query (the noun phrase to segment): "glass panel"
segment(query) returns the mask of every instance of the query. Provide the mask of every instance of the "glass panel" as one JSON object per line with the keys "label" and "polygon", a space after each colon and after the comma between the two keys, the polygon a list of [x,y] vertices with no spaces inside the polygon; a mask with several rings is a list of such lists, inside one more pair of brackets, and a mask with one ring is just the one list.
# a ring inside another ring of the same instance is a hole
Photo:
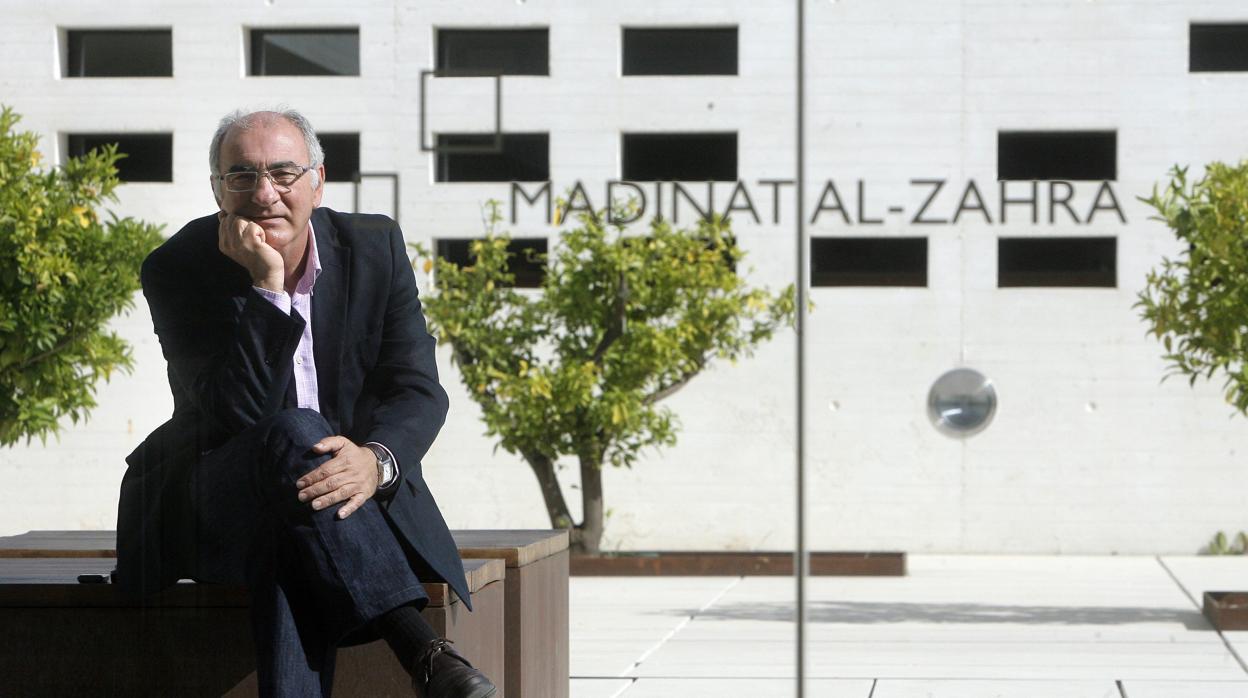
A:
{"label": "glass panel", "polygon": [[251,34],[251,76],[354,76],[360,74],[359,30],[352,29],[252,29]]}
{"label": "glass panel", "polygon": [[118,152],[126,155],[116,163],[119,177],[123,182],[172,182],[172,152],[173,134],[156,134],[114,133],[110,134],[69,134],[67,138],[68,154],[72,157],[77,157],[107,144],[114,143],[118,144]]}
{"label": "glass panel", "polygon": [[737,181],[738,135],[734,133],[624,133],[622,141],[622,179],[629,181]]}
{"label": "glass panel", "polygon": [[354,181],[358,176],[360,169],[360,135],[356,133],[320,133],[318,136],[325,155],[326,181],[333,182],[345,182]]}
{"label": "glass panel", "polygon": [[928,249],[926,238],[816,238],[811,240],[811,286],[916,286],[923,287],[927,285]]}
{"label": "glass panel", "polygon": [[1113,237],[1087,238],[1062,237],[1058,238],[1001,238],[998,242],[998,287],[1115,287],[1117,278],[1116,259],[1117,239]]}
{"label": "glass panel", "polygon": [[1234,71],[1248,71],[1248,24],[1240,23],[1198,24],[1190,24],[1189,43],[1190,48],[1189,67],[1190,72]]}
{"label": "glass panel", "polygon": [[1001,132],[998,136],[998,178],[1002,180],[1044,180],[1095,181],[1116,179],[1117,165],[1117,133],[1112,131],[1102,132]]}
{"label": "glass panel", "polygon": [[487,134],[438,134],[437,182],[541,182],[550,178],[549,157],[549,135],[542,133],[506,133],[501,135],[501,148],[497,148],[495,136]]}
{"label": "glass panel", "polygon": [[547,29],[490,29],[458,30],[442,29],[437,31],[437,68],[440,73],[459,76],[512,75],[549,75],[549,41]]}
{"label": "glass panel", "polygon": [[159,30],[66,30],[65,37],[68,43],[67,60],[64,72],[65,77],[172,77],[172,30]]}
{"label": "glass panel", "polygon": [[736,75],[738,71],[738,32],[736,27],[724,28],[625,28],[623,34],[623,75]]}

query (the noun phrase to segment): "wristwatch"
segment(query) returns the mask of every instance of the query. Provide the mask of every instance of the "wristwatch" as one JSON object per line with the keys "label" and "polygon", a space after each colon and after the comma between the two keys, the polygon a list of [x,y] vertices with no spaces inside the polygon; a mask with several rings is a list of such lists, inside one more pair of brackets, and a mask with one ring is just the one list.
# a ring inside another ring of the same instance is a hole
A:
{"label": "wristwatch", "polygon": [[396,471],[395,463],[389,451],[380,444],[374,442],[370,442],[365,444],[374,454],[377,460],[378,476],[378,488],[387,487],[395,479]]}

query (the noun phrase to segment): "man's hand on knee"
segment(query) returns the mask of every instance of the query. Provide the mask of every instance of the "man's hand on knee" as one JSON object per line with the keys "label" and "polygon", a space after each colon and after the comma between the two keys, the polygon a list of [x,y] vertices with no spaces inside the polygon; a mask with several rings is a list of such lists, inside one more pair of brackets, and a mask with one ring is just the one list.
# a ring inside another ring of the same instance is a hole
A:
{"label": "man's hand on knee", "polygon": [[313,446],[312,450],[318,453],[334,453],[333,457],[314,470],[304,475],[296,484],[300,490],[298,497],[301,502],[310,502],[313,509],[320,510],[339,502],[346,502],[338,512],[338,518],[344,519],[356,510],[375,494],[378,484],[377,458],[371,449],[359,446],[343,436],[331,436],[323,439]]}

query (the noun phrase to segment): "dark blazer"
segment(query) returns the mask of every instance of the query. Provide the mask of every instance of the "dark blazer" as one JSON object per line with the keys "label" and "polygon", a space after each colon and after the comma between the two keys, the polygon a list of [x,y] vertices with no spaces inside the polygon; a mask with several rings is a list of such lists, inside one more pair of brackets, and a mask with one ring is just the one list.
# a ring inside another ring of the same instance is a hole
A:
{"label": "dark blazer", "polygon": [[[142,267],[142,285],[167,364],[174,405],[172,418],[158,428],[126,459],[129,466],[121,485],[118,519],[118,582],[124,591],[147,595],[190,575],[195,530],[189,499],[189,476],[201,456],[284,406],[294,353],[305,323],[295,310],[288,317],[254,291],[247,271],[218,251],[216,214],[192,221],[148,256]],[[448,406],[446,394],[438,382],[433,339],[427,331],[399,225],[385,216],[345,214],[319,207],[311,217],[322,268],[312,300],[313,336],[320,411],[334,430],[359,444],[374,440],[388,447],[399,463],[403,480],[385,494],[384,512],[423,563],[444,579],[467,604],[470,598],[456,546],[422,476],[421,461],[443,424]]]}

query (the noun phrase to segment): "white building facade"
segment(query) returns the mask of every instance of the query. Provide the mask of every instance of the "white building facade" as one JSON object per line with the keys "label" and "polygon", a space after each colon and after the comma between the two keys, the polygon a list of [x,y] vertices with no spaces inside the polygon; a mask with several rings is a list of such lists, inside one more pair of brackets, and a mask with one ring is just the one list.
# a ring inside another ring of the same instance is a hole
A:
{"label": "white building facade", "polygon": [[[1233,417],[1216,384],[1166,381],[1161,349],[1132,307],[1148,270],[1181,249],[1140,201],[1173,165],[1239,160],[1248,154],[1248,70],[1193,70],[1193,32],[1205,25],[1248,24],[1248,6],[1232,0],[810,0],[805,6],[805,211],[795,211],[798,16],[794,3],[363,0],[7,2],[1,28],[0,101],[23,114],[22,127],[41,134],[45,156],[57,162],[84,134],[168,134],[168,181],[128,182],[119,191],[118,213],[166,224],[166,234],[215,209],[207,179],[207,145],[220,115],[241,106],[285,104],[300,109],[324,133],[358,135],[359,188],[351,182],[328,182],[325,205],[398,216],[409,241],[432,245],[483,234],[481,206],[487,199],[511,203],[512,184],[458,177],[429,147],[443,133],[545,134],[546,177],[518,185],[531,195],[547,181],[558,196],[579,182],[598,208],[608,181],[625,179],[631,157],[628,135],[675,134],[658,145],[679,151],[681,134],[713,134],[732,152],[717,151],[700,164],[726,174],[709,186],[721,213],[729,203],[751,282],[777,289],[794,281],[798,216],[816,242],[812,250],[839,249],[841,258],[814,255],[806,383],[809,547],[824,550],[903,550],[912,552],[1120,553],[1194,552],[1216,531],[1248,528],[1248,490],[1240,486],[1248,453],[1248,419]],[[607,472],[605,549],[785,550],[794,544],[795,337],[784,333],[749,360],[716,366],[670,399],[681,418],[677,447],[647,454],[632,470]],[[66,425],[60,439],[0,451],[0,536],[32,529],[113,528],[123,458],[172,408],[163,363],[142,296],[115,324],[135,348],[136,371],[114,376],[86,424]],[[444,346],[438,356],[453,410],[423,469],[452,528],[548,527],[540,494],[529,468],[486,438]],[[482,77],[438,77],[439,43],[452,30],[545,30],[547,74]],[[734,69],[719,74],[635,75],[624,47],[631,29],[729,29]],[[171,75],[161,77],[74,77],[83,31],[157,30],[169,33]],[[256,75],[257,32],[355,33],[355,75]],[[1000,399],[987,429],[964,440],[940,434],[927,419],[926,406],[930,386],[944,372],[962,366],[978,370],[992,381]],[[520,201],[508,229],[517,237],[558,239],[541,206]],[[652,212],[689,219],[692,204],[674,211],[671,184],[642,183]],[[1061,166],[1087,169],[1043,177],[1050,149]],[[1029,250],[1046,249],[1060,268],[1027,262]],[[579,502],[574,467],[563,470],[569,502]],[[869,251],[860,269],[845,269],[846,250]],[[696,203],[707,205],[706,184],[686,182]],[[850,247],[818,248],[820,239],[849,241]],[[758,220],[733,190],[745,188]]]}

